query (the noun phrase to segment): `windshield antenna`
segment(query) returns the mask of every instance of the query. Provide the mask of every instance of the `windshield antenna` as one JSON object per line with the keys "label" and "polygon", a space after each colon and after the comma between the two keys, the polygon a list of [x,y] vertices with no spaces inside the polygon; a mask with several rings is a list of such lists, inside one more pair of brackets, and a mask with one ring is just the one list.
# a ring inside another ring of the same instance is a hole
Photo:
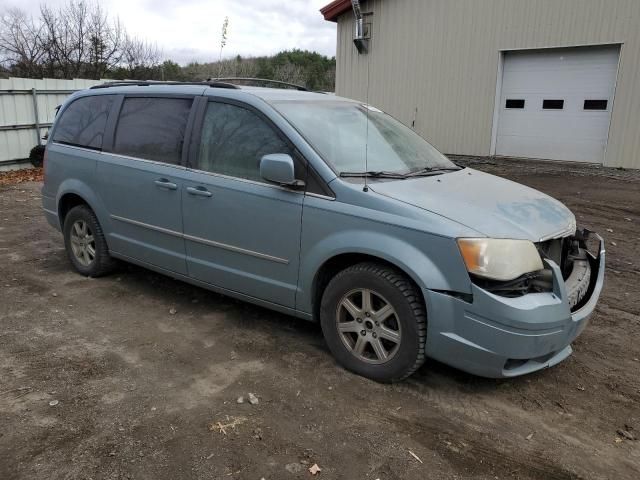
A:
{"label": "windshield antenna", "polygon": [[371,60],[369,55],[367,59],[366,101],[366,124],[365,147],[365,167],[364,185],[363,192],[369,192],[368,183],[368,144],[369,134],[370,112],[369,98],[370,84],[370,66]]}
{"label": "windshield antenna", "polygon": [[364,186],[363,191],[368,193],[368,147],[370,112],[369,97],[370,75],[370,56],[367,60],[367,76],[366,99],[366,125],[365,148],[365,169]]}
{"label": "windshield antenna", "polygon": [[[355,28],[354,44],[359,55],[367,54],[369,51],[369,45],[371,36],[369,31],[370,25],[365,24],[364,19],[364,15],[370,15],[373,13],[363,14],[361,10],[360,0],[351,0],[351,3],[356,21]],[[364,106],[366,109],[366,125],[365,148],[365,153],[364,186],[363,191],[368,193],[368,148],[369,130],[370,110],[369,101],[370,79],[370,65],[371,61],[369,57],[367,60],[366,97],[366,102]]]}

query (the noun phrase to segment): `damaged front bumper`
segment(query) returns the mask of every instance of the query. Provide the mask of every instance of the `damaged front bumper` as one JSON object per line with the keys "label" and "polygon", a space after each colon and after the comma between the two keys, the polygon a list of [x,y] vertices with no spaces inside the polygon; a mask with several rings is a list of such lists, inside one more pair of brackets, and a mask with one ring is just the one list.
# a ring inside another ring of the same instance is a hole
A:
{"label": "damaged front bumper", "polygon": [[428,316],[426,354],[434,359],[474,374],[487,377],[498,378],[518,376],[552,366],[562,361],[572,353],[571,344],[584,329],[598,301],[604,283],[605,257],[604,241],[599,235],[591,234],[597,241],[597,250],[592,253],[585,250],[588,269],[576,267],[568,279],[564,279],[559,265],[550,259],[544,260],[552,273],[552,289],[547,292],[531,293],[517,297],[508,297],[497,295],[472,284],[473,301],[469,302],[441,292],[424,290]]}

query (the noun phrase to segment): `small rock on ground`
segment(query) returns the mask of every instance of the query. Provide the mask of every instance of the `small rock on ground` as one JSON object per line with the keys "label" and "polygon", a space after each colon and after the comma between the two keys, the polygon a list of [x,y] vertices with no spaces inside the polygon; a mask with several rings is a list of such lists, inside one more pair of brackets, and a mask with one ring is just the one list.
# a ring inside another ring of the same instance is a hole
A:
{"label": "small rock on ground", "polygon": [[628,440],[630,440],[632,441],[636,439],[636,437],[630,432],[626,430],[620,429],[616,431],[620,436]]}
{"label": "small rock on ground", "polygon": [[286,465],[285,464],[285,469],[289,472],[293,474],[296,474],[302,472],[304,468],[300,463],[296,462],[297,463],[290,463]]}

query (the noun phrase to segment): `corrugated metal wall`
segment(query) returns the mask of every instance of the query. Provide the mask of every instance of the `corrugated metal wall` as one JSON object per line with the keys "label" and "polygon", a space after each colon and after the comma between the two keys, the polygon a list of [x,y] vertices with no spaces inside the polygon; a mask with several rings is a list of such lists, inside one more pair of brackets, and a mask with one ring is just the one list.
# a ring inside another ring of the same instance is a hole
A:
{"label": "corrugated metal wall", "polygon": [[620,67],[605,165],[640,168],[640,0],[367,0],[363,10],[375,13],[365,21],[373,23],[370,55],[358,55],[353,45],[353,14],[349,12],[340,17],[338,24],[337,69],[336,91],[338,95],[365,100],[369,75],[369,101],[409,125],[415,119],[416,130],[441,150],[453,154],[490,155],[497,77],[501,51],[522,49],[604,44],[622,44]]}
{"label": "corrugated metal wall", "polygon": [[105,80],[95,80],[77,79],[69,80],[47,79],[10,78],[0,80],[0,165],[4,162],[28,158],[30,150],[37,144],[37,134],[35,128],[5,128],[23,125],[32,125],[36,123],[33,100],[31,89],[35,88],[39,118],[39,123],[44,126],[41,130],[41,136],[45,133],[47,126],[53,121],[56,106],[61,104],[68,95],[74,91],[87,88]]}

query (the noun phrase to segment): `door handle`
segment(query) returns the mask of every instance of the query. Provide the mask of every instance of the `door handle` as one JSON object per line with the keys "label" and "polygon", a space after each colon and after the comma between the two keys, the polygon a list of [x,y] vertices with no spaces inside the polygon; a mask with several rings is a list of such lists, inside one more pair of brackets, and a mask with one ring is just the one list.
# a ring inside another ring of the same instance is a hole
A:
{"label": "door handle", "polygon": [[157,180],[154,182],[157,187],[162,188],[170,190],[177,190],[178,187],[177,184],[173,183],[166,179],[162,178],[162,179]]}
{"label": "door handle", "polygon": [[206,197],[212,197],[212,193],[208,191],[205,187],[187,187],[187,192],[191,195]]}

